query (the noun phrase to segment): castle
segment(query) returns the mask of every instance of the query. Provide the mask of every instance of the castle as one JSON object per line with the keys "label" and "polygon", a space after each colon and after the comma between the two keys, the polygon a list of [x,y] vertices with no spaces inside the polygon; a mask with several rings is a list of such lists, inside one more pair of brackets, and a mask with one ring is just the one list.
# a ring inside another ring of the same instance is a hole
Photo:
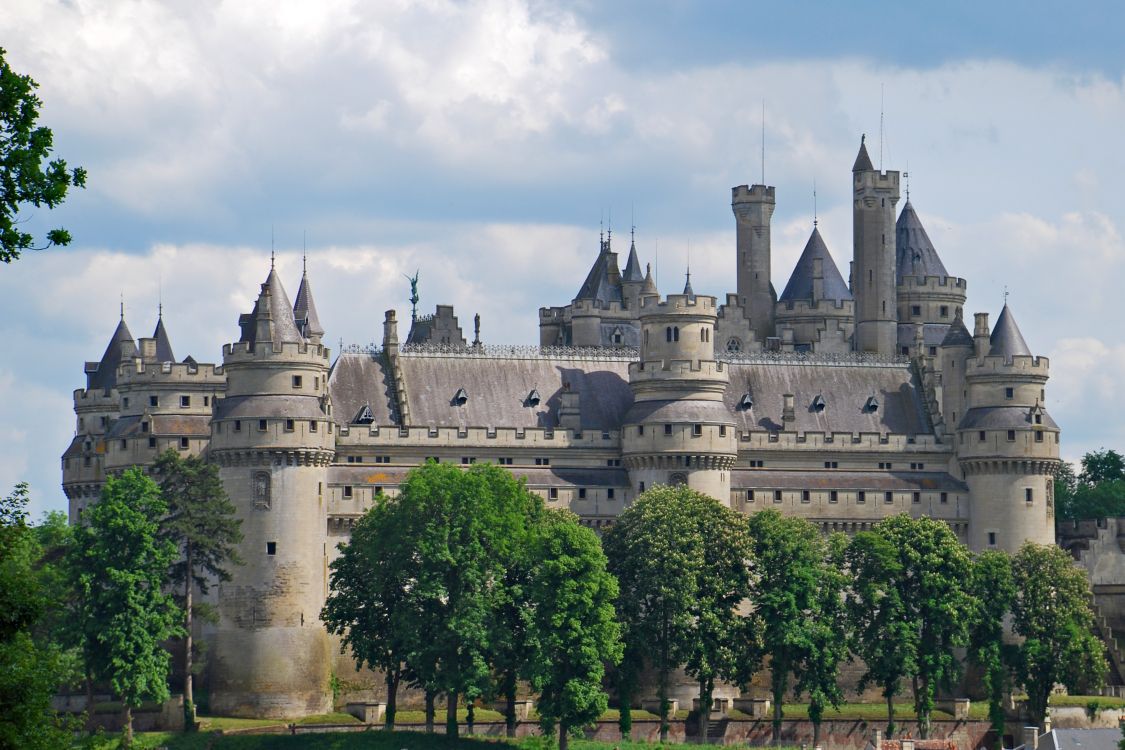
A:
{"label": "castle", "polygon": [[723,301],[692,291],[662,296],[631,245],[623,273],[607,237],[578,294],[568,305],[539,310],[540,346],[495,347],[466,341],[451,307],[413,321],[403,344],[395,311],[386,312],[381,348],[350,348],[331,358],[306,270],[293,303],[272,265],[252,311],[239,317],[239,338],[223,348],[222,365],[175,359],[162,317],[152,337],[135,340],[122,318],[100,362],[85,363],[86,386],[73,392],[77,431],[61,462],[72,523],[97,498],[105,475],[153,460],[168,447],[215,461],[243,523],[242,564],[218,590],[219,624],[205,635],[211,642],[211,710],[222,715],[289,716],[327,711],[335,650],[317,617],[327,593],[327,566],[354,523],[380,493],[393,497],[407,472],[428,459],[464,465],[486,460],[508,467],[553,506],[567,507],[594,529],[608,525],[639,493],[656,484],[687,484],[745,513],[768,507],[807,518],[826,531],[856,532],[894,514],[925,515],[945,521],[970,548],[1014,551],[1025,541],[1054,542],[1052,476],[1059,456],[1059,429],[1044,409],[1048,359],[1033,355],[1006,304],[990,331],[987,312],[975,314],[971,333],[964,321],[966,280],[949,275],[909,199],[899,213],[900,173],[875,169],[862,142],[852,171],[854,239],[850,281],[846,283],[816,227],[780,297],[772,288],[770,227],[776,189],[761,184],[733,188],[737,289]]}

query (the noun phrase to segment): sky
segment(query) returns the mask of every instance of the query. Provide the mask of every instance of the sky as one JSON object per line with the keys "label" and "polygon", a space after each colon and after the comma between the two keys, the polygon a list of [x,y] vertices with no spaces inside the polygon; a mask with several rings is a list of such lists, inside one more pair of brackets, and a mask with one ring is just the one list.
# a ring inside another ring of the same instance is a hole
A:
{"label": "sky", "polygon": [[160,3],[143,0],[8,0],[0,17],[0,41],[10,66],[38,81],[42,123],[53,129],[57,155],[88,170],[88,184],[56,209],[20,213],[33,232],[63,225],[75,236],[72,246],[30,254],[1,270],[0,491],[30,481],[34,514],[64,507],[59,458],[73,434],[72,390],[84,386],[83,361],[99,359],[117,322],[121,299],[134,336],[151,335],[160,301],[176,357],[217,362],[268,272],[271,244],[290,296],[296,293],[304,250],[327,342],[378,342],[385,309],[409,316],[407,273],[420,272],[420,313],[451,302],[467,331],[479,312],[486,343],[536,343],[538,306],[568,304],[598,252],[599,225],[612,226],[615,248],[625,252],[632,224],[642,262],[653,262],[662,292],[677,290],[690,256],[694,290],[719,296],[732,291],[735,247],[730,187],[764,180],[778,189],[773,226],[773,283],[782,290],[813,226],[814,199],[820,231],[844,275],[851,257],[850,169],[863,133],[878,167],[908,171],[912,202],[951,274],[968,279],[968,312],[999,313],[1005,295],[1032,351],[1052,359],[1047,408],[1063,428],[1062,453],[1072,461],[1101,446],[1125,451],[1125,421],[1113,416],[1125,359],[1119,304],[1125,275],[1125,55],[1119,39],[1125,7],[1110,2],[764,3],[661,0],[606,2],[338,0]]}

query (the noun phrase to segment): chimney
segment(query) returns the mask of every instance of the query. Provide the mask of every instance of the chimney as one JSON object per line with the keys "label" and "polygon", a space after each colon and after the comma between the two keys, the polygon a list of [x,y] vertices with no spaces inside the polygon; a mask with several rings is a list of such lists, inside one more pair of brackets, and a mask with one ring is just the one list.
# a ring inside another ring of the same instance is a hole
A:
{"label": "chimney", "polygon": [[1022,731],[1022,739],[1025,750],[1037,750],[1039,735],[1038,727],[1034,726],[1025,726]]}
{"label": "chimney", "polygon": [[578,392],[566,388],[560,395],[560,401],[558,412],[558,423],[560,428],[576,433],[581,430],[580,407],[580,398]]}
{"label": "chimney", "polygon": [[397,354],[398,344],[396,311],[392,309],[385,312],[383,347],[385,351],[393,349]]}
{"label": "chimney", "polygon": [[795,396],[788,393],[783,395],[783,406],[782,421],[785,423],[790,423],[795,421]]}
{"label": "chimney", "polygon": [[990,334],[988,321],[989,313],[975,313],[974,344],[974,355],[979,358],[986,356],[990,347]]}

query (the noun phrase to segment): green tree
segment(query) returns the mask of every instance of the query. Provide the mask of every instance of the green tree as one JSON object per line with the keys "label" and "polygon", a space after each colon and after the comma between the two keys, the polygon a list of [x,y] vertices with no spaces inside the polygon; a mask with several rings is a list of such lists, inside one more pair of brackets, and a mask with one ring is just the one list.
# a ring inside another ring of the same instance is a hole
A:
{"label": "green tree", "polygon": [[647,653],[657,676],[660,722],[660,740],[666,743],[668,736],[668,684],[671,671],[685,662],[684,656],[692,646],[696,596],[699,590],[699,578],[703,571],[705,542],[690,514],[695,509],[694,492],[684,487],[656,486],[642,494],[620,515],[603,540],[610,570],[619,580],[618,614],[622,621],[630,653]]}
{"label": "green tree", "polygon": [[1072,691],[1099,687],[1107,670],[1102,642],[1093,634],[1094,620],[1090,605],[1092,597],[1085,571],[1075,566],[1069,554],[1057,546],[1025,543],[1012,560],[1012,573],[1016,593],[1012,608],[1014,633],[1022,638],[1016,657],[1017,675],[1028,695],[1028,707],[1033,723],[1041,724],[1048,710],[1050,694],[1055,684],[1061,683]]}
{"label": "green tree", "polygon": [[197,616],[208,622],[217,622],[217,614],[206,604],[193,602],[194,587],[206,596],[213,580],[224,581],[230,580],[227,564],[242,564],[236,548],[242,539],[241,524],[220,480],[217,467],[196,456],[181,458],[177,451],[169,449],[158,457],[154,469],[167,510],[161,524],[160,537],[174,543],[179,555],[170,569],[170,582],[179,589],[178,602],[184,612],[183,686],[185,721],[190,732],[196,727],[193,685],[194,671],[193,620]]}
{"label": "green tree", "polygon": [[1111,449],[1103,449],[1086,453],[1081,460],[1082,469],[1079,476],[1079,482],[1084,485],[1095,485],[1105,482],[1125,480],[1125,456]]}
{"label": "green tree", "polygon": [[406,662],[410,638],[422,636],[417,615],[412,609],[410,582],[407,571],[414,547],[411,540],[403,538],[402,533],[406,528],[395,505],[384,495],[379,495],[375,503],[357,523],[348,542],[340,545],[340,555],[331,565],[330,584],[331,592],[320,616],[331,633],[342,636],[341,650],[351,649],[358,670],[365,665],[384,674],[387,690],[386,729],[394,729],[397,706],[397,690],[406,673]]}
{"label": "green tree", "polygon": [[880,521],[872,530],[855,535],[846,555],[852,575],[852,594],[849,609],[857,651],[868,667],[860,682],[861,687],[873,683],[882,686],[888,709],[888,736],[893,732],[893,698],[899,693],[903,678],[911,678],[922,738],[927,738],[936,689],[950,686],[959,673],[961,663],[954,657],[954,649],[967,644],[972,600],[965,588],[972,568],[969,553],[945,523],[924,517],[915,520],[903,514]]}
{"label": "green tree", "polygon": [[89,661],[94,677],[107,681],[124,706],[124,746],[132,746],[132,710],[146,700],[166,701],[171,657],[161,644],[168,639],[182,636],[183,615],[170,595],[162,593],[177,552],[174,542],[160,538],[160,520],[168,510],[155,482],[136,466],[106,480],[98,503],[84,512],[85,525],[76,528],[72,563],[77,575],[79,610],[83,635],[87,645],[84,655]]}
{"label": "green tree", "polygon": [[985,551],[975,557],[970,587],[975,605],[968,652],[969,659],[981,672],[981,686],[989,700],[989,718],[995,734],[995,747],[999,750],[1005,727],[1004,696],[1009,691],[1014,646],[1004,643],[1004,620],[1011,610],[1016,594],[1010,555],[1000,551]]}
{"label": "green tree", "polygon": [[43,750],[71,747],[71,724],[51,709],[51,698],[60,683],[71,675],[71,667],[62,648],[48,638],[44,638],[43,617],[57,606],[50,587],[43,584],[42,549],[36,530],[27,524],[26,507],[29,501],[28,485],[21,482],[8,497],[0,498],[0,748]]}
{"label": "green tree", "polygon": [[1056,517],[1059,521],[1076,518],[1074,507],[1074,500],[1078,484],[1078,480],[1072,464],[1067,461],[1061,461],[1056,469],[1053,482],[1056,513]]}
{"label": "green tree", "polygon": [[[789,688],[790,674],[796,675],[798,688],[809,691],[822,714],[825,701],[838,702],[838,695],[827,684],[838,668],[840,646],[845,642],[838,602],[831,602],[832,596],[840,597],[843,585],[837,570],[832,563],[827,542],[814,525],[802,518],[784,516],[771,508],[754,514],[747,519],[757,575],[750,594],[761,626],[761,651],[769,660],[774,707],[773,742],[779,744],[784,698]],[[830,641],[834,634],[838,640],[835,646]]]}
{"label": "green tree", "polygon": [[5,51],[0,47],[0,261],[8,263],[19,258],[23,250],[44,249],[52,245],[67,245],[71,240],[70,233],[61,228],[48,231],[44,245],[35,248],[32,234],[19,230],[21,206],[54,208],[64,200],[69,187],[85,187],[86,171],[80,167],[69,169],[63,159],[54,159],[44,165],[53,147],[53,135],[51,129],[37,124],[41,101],[34,92],[37,86],[35,81],[12,70],[5,58]]}
{"label": "green tree", "polygon": [[607,561],[597,536],[590,530],[580,526],[572,513],[552,512],[538,528],[531,545],[534,570],[527,587],[527,605],[531,611],[529,640],[533,654],[529,667],[532,687],[539,693],[538,710],[545,735],[557,725],[560,750],[567,750],[570,732],[594,722],[607,706],[607,696],[602,687],[605,663],[615,664],[623,657],[619,629],[613,605],[618,593],[616,580],[607,570]]}
{"label": "green tree", "polygon": [[1102,449],[1084,454],[1081,463],[1081,470],[1077,477],[1069,463],[1063,462],[1057,471],[1054,483],[1057,514],[1058,520],[1087,519],[1110,517],[1125,515],[1125,457],[1112,449]]}

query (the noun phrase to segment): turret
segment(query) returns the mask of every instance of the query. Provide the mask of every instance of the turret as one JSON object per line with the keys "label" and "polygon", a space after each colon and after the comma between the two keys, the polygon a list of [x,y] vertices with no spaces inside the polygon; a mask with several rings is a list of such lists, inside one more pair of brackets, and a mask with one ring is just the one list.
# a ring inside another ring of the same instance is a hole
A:
{"label": "turret", "polygon": [[215,638],[211,686],[211,708],[225,715],[283,717],[322,713],[331,709],[329,639],[318,617],[327,593],[326,507],[326,468],[334,456],[333,423],[327,389],[329,349],[301,335],[287,295],[273,269],[261,289],[254,311],[240,318],[241,340],[223,348],[228,387],[226,396],[213,409],[210,458],[218,464],[224,486],[236,508],[244,538],[238,549],[245,564],[231,568],[232,580],[219,584],[219,621]]}
{"label": "turret", "polygon": [[891,355],[897,353],[897,335],[895,233],[896,204],[899,199],[899,173],[895,171],[879,172],[873,166],[862,139],[861,146],[853,170],[853,243],[854,253],[852,289],[856,307],[856,323],[854,349],[859,352]]}
{"label": "turret", "polygon": [[645,286],[645,276],[641,268],[635,244],[635,239],[632,239],[626,266],[621,278],[623,301],[627,309],[636,310],[639,306],[639,301]]}
{"label": "turret", "polygon": [[973,339],[965,326],[962,316],[959,311],[940,345],[939,359],[941,391],[941,405],[943,421],[951,428],[955,429],[960,419],[964,416],[966,395],[965,372],[969,358],[973,355]]}
{"label": "turret", "polygon": [[300,333],[313,344],[319,344],[324,333],[318,317],[307,272],[307,262],[305,262],[302,277],[293,309],[293,316]]}
{"label": "turret", "polygon": [[[995,548],[1015,553],[1024,542],[1054,544],[1054,513],[1053,476],[1059,462],[1059,428],[1044,409],[1045,385],[1050,373],[1048,359],[1032,355],[1017,326],[1010,310],[1006,304],[991,336],[986,355],[967,359],[964,379],[967,390],[966,412],[957,425],[956,456],[970,490],[969,546],[975,550]],[[978,316],[978,329],[987,328],[987,316]],[[966,350],[964,341],[957,345]]]}
{"label": "turret", "polygon": [[770,223],[775,207],[775,187],[760,185],[749,186],[743,185],[732,188],[732,209],[736,219],[737,293],[739,302],[749,317],[756,337],[760,342],[775,335],[775,305],[777,298],[771,283],[771,244]]}
{"label": "turret", "polygon": [[855,302],[816,226],[812,233],[776,306],[777,335],[795,350],[825,353],[843,353],[849,350],[854,327]]}
{"label": "turret", "polygon": [[629,364],[629,374],[635,401],[623,421],[623,457],[635,490],[639,493],[656,484],[685,484],[728,504],[730,499],[730,475],[737,453],[734,423],[722,400],[730,378],[723,364],[715,360],[713,339],[717,315],[715,297],[692,294],[671,295],[662,303],[658,297],[643,297],[641,308],[641,351],[639,361]]}

